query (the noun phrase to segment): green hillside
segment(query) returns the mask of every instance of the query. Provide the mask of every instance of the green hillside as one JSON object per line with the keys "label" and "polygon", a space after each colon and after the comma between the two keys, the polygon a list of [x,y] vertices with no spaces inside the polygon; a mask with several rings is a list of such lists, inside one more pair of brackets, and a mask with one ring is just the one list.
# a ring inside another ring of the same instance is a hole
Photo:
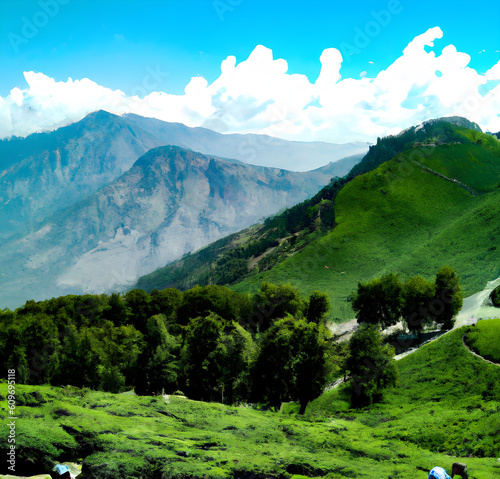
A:
{"label": "green hillside", "polygon": [[335,179],[313,198],[264,222],[211,245],[141,279],[136,286],[148,290],[170,286],[186,289],[197,284],[227,284],[239,291],[254,291],[265,281],[276,283],[290,283],[306,294],[318,289],[327,293],[333,305],[331,318],[347,319],[354,316],[348,300],[360,281],[365,281],[387,272],[397,272],[404,276],[424,275],[430,279],[444,264],[449,264],[460,276],[465,296],[481,290],[486,282],[500,275],[498,244],[500,240],[498,223],[500,172],[500,142],[493,136],[480,132],[473,125],[457,119],[455,124],[436,120],[417,128],[412,128],[398,136],[379,139],[362,161],[345,178]]}
{"label": "green hillside", "polygon": [[[500,369],[472,355],[463,345],[461,339],[467,327],[445,335],[400,361],[400,386],[388,394],[382,403],[357,411],[347,409],[344,389],[340,387],[324,394],[310,404],[304,417],[272,411],[260,411],[248,406],[232,407],[171,396],[167,398],[105,393],[71,387],[16,386],[16,436],[18,440],[17,459],[19,474],[43,473],[55,461],[83,462],[85,478],[226,478],[267,477],[285,479],[300,479],[304,477],[352,478],[423,478],[433,466],[440,465],[449,471],[453,461],[467,462],[470,479],[490,479],[500,474],[500,465],[497,460],[500,454]],[[1,384],[0,401],[2,419],[6,419],[7,401],[7,384]],[[289,405],[282,410],[293,412],[295,406]],[[6,438],[4,434],[0,441],[3,448]]]}
{"label": "green hillside", "polygon": [[[333,305],[333,315],[342,318],[353,316],[347,299],[356,287],[357,283],[391,271],[407,276],[418,274],[430,277],[444,264],[449,264],[460,276],[465,296],[481,290],[486,282],[500,275],[499,259],[500,226],[495,219],[499,213],[500,153],[495,139],[496,150],[472,145],[450,144],[409,150],[371,172],[357,177],[346,185],[337,196],[335,206],[336,227],[328,234],[309,245],[271,270],[246,279],[233,287],[239,291],[254,290],[262,281],[289,282],[305,293],[318,289],[328,293]],[[481,158],[479,171],[471,166],[471,156]],[[428,168],[449,178],[435,174]],[[491,137],[479,134],[489,141]]]}

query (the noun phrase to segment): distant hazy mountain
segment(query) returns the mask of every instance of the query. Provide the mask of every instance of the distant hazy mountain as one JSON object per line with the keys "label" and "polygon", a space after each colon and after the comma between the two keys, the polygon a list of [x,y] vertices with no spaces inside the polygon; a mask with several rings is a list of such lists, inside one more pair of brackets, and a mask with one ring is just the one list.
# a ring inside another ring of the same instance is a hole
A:
{"label": "distant hazy mountain", "polygon": [[28,227],[32,230],[41,221],[55,212],[71,205],[95,192],[115,179],[129,169],[138,158],[148,150],[159,145],[158,140],[149,133],[137,127],[131,128],[123,118],[102,111],[89,115],[79,122],[49,133],[35,134],[23,139],[18,138],[0,141],[0,166],[3,170],[0,174],[0,239],[4,239],[14,233]]}
{"label": "distant hazy mountain", "polygon": [[0,250],[0,306],[15,306],[31,298],[39,299],[68,293],[103,292],[122,287],[135,281],[138,277],[228,234],[248,226],[284,208],[291,206],[315,193],[331,176],[324,171],[327,167],[309,173],[293,172],[223,160],[171,146],[151,149],[143,156],[123,175],[91,196],[51,216],[29,234],[7,241]]}
{"label": "distant hazy mountain", "polygon": [[18,232],[35,230],[45,218],[87,197],[107,185],[130,168],[138,158],[152,148],[170,144],[190,148],[204,153],[238,159],[262,165],[284,163],[284,158],[288,158],[288,169],[294,164],[303,164],[305,169],[312,169],[314,165],[327,165],[316,172],[318,177],[325,175],[324,179],[318,180],[322,186],[329,182],[330,177],[344,175],[361,157],[347,158],[337,163],[333,161],[361,150],[359,145],[331,145],[324,143],[306,143],[292,142],[254,135],[222,135],[203,128],[191,128],[133,115],[124,118],[99,110],[78,122],[50,133],[34,134],[27,137],[0,141],[0,240],[4,240]]}
{"label": "distant hazy mountain", "polygon": [[[342,144],[336,144],[320,142],[310,142],[288,141],[266,135],[244,134],[223,134],[201,127],[191,128],[179,123],[170,123],[155,119],[142,117],[134,114],[129,114],[122,116],[132,125],[138,126],[152,134],[164,144],[172,144],[222,158],[233,158],[249,164],[274,167],[295,171],[308,171],[349,156],[356,155],[364,155],[368,149],[368,143],[357,142]],[[342,176],[348,172],[350,168],[337,171],[335,176]]]}

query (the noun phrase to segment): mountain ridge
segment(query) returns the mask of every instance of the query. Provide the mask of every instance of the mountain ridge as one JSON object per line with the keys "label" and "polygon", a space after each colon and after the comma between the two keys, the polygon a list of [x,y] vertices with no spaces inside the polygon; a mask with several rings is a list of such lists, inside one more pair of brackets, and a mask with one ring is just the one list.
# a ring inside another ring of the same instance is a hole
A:
{"label": "mountain ridge", "polygon": [[[309,171],[350,156],[367,153],[368,145],[360,142],[341,144],[318,142],[291,141],[267,135],[256,134],[221,133],[202,127],[189,127],[180,123],[172,123],[152,118],[142,117],[135,114],[126,114],[122,117],[131,123],[149,131],[165,144],[172,144],[221,158],[234,158],[249,164],[274,167],[295,171]],[[332,176],[341,176],[349,171],[339,170]],[[304,158],[309,158],[307,163]]]}
{"label": "mountain ridge", "polygon": [[[174,142],[186,144],[189,148],[202,145],[187,127],[179,124],[173,132],[165,134],[170,125],[159,120],[146,119],[136,116],[132,120],[100,110],[88,115],[80,121],[49,133],[37,133],[21,139],[0,140],[0,176],[2,180],[0,187],[0,240],[4,240],[18,232],[34,230],[41,221],[55,211],[65,208],[94,193],[117,178],[131,167],[135,161],[150,149]],[[318,180],[325,184],[330,180],[326,175],[334,176],[346,173],[360,157],[345,158],[337,163],[327,163],[333,158],[327,155],[324,159],[324,168],[317,171]],[[201,128],[205,135],[210,135],[216,139],[212,146],[228,140],[226,136]],[[303,145],[303,150],[297,154],[306,162],[309,145]],[[281,145],[293,150],[291,143],[281,140]],[[238,152],[238,145],[234,145],[225,153]],[[184,131],[182,141],[176,135],[177,130]],[[246,136],[240,136],[238,141],[245,141]],[[325,175],[320,181],[320,173]]]}
{"label": "mountain ridge", "polygon": [[[157,140],[147,132],[137,128],[133,130],[122,118],[103,112],[98,112],[89,115],[81,121],[50,133],[34,134],[27,139],[27,145],[30,155],[13,164],[0,173],[2,180],[0,187],[0,238],[7,239],[10,235],[25,229],[34,229],[39,222],[54,212],[69,206],[90,195],[109,183],[129,169],[139,156],[157,144]],[[5,142],[0,142],[0,152],[3,144],[5,150]],[[41,138],[42,147],[36,146]]]}

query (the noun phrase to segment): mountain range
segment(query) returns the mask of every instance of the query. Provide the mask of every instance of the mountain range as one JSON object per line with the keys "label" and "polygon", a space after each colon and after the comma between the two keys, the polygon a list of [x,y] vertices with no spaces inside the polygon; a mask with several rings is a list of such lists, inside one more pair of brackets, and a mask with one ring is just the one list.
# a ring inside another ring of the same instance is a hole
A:
{"label": "mountain range", "polygon": [[203,127],[190,128],[180,123],[169,123],[156,119],[143,117],[133,114],[127,114],[122,117],[133,127],[139,127],[151,133],[164,145],[172,144],[222,158],[236,159],[249,164],[279,168],[294,171],[308,171],[322,167],[331,163],[330,167],[335,167],[335,176],[341,176],[347,173],[352,166],[351,162],[343,159],[356,155],[365,155],[370,145],[362,142],[352,142],[344,144],[336,144],[321,142],[288,141],[273,136],[253,134],[222,134]]}
{"label": "mountain range", "polygon": [[230,155],[255,138],[242,135],[223,135],[200,128],[194,129],[131,115],[121,117],[99,110],[81,121],[50,133],[32,135],[24,139],[14,138],[0,142],[1,181],[0,186],[1,291],[0,304],[12,307],[32,298],[39,299],[67,293],[93,293],[123,288],[140,276],[230,233],[241,229],[313,195],[333,177],[345,174],[362,156],[357,154],[334,163],[336,145],[265,140],[275,145],[270,148],[278,162],[280,157],[302,158],[304,166],[320,151],[325,165],[310,172],[294,172],[276,168],[247,164],[237,158],[223,159],[193,151],[202,147]]}
{"label": "mountain range", "polygon": [[133,166],[134,162],[151,148],[167,145],[174,145],[219,157],[234,159],[247,163],[275,167],[279,164],[287,164],[289,169],[311,170],[321,168],[316,176],[326,175],[325,185],[332,176],[343,176],[367,149],[367,145],[359,144],[338,145],[323,143],[290,142],[258,135],[224,135],[202,128],[189,128],[184,125],[131,115],[120,117],[101,110],[90,114],[81,121],[49,133],[32,134],[26,138],[13,138],[0,141],[0,239],[6,239],[13,234],[27,228],[32,231],[41,221],[59,210],[66,208],[106,186]]}

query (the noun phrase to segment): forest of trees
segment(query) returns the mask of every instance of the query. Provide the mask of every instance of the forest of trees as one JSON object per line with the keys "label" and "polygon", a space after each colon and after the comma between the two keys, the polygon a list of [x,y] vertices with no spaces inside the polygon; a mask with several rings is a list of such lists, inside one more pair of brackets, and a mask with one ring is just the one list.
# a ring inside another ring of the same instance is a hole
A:
{"label": "forest of trees", "polygon": [[264,283],[254,296],[235,292],[220,286],[195,287],[183,293],[176,289],[155,290],[150,294],[136,288],[125,294],[66,296],[39,302],[31,301],[14,311],[4,310],[0,313],[0,361],[4,368],[16,369],[19,382],[33,384],[71,385],[114,392],[132,389],[141,395],[182,392],[192,399],[233,403],[250,401],[277,408],[283,401],[299,401],[303,412],[309,401],[322,393],[328,374],[328,359],[334,347],[329,330],[324,325],[329,306],[327,296],[317,291],[305,300],[293,286]]}
{"label": "forest of trees", "polygon": [[445,331],[453,328],[455,317],[462,307],[463,297],[458,277],[452,268],[445,266],[438,271],[433,283],[420,276],[416,276],[403,283],[393,272],[365,283],[359,282],[357,291],[354,296],[352,305],[359,323],[365,323],[378,326],[383,329],[396,324],[401,320],[410,332],[421,334],[425,327],[433,325],[438,326]]}
{"label": "forest of trees", "polygon": [[197,286],[184,292],[171,288],[147,292],[136,288],[124,294],[70,295],[37,302],[32,300],[14,311],[0,310],[0,362],[5,369],[15,369],[19,382],[29,384],[70,385],[113,392],[133,390],[140,395],[182,392],[192,399],[230,403],[251,402],[274,408],[287,401],[297,401],[303,414],[308,403],[321,394],[328,381],[344,375],[350,378],[352,407],[360,407],[381,399],[384,389],[397,384],[397,368],[393,359],[394,351],[384,344],[378,328],[393,325],[401,318],[410,331],[421,333],[424,327],[433,323],[446,330],[453,326],[454,317],[462,305],[462,295],[457,277],[451,268],[445,266],[437,273],[434,283],[417,276],[404,283],[393,273],[359,285],[352,304],[361,326],[348,343],[335,343],[325,323],[330,307],[327,295],[316,290],[305,300],[294,286],[264,283],[254,295],[235,292],[221,285]]}

